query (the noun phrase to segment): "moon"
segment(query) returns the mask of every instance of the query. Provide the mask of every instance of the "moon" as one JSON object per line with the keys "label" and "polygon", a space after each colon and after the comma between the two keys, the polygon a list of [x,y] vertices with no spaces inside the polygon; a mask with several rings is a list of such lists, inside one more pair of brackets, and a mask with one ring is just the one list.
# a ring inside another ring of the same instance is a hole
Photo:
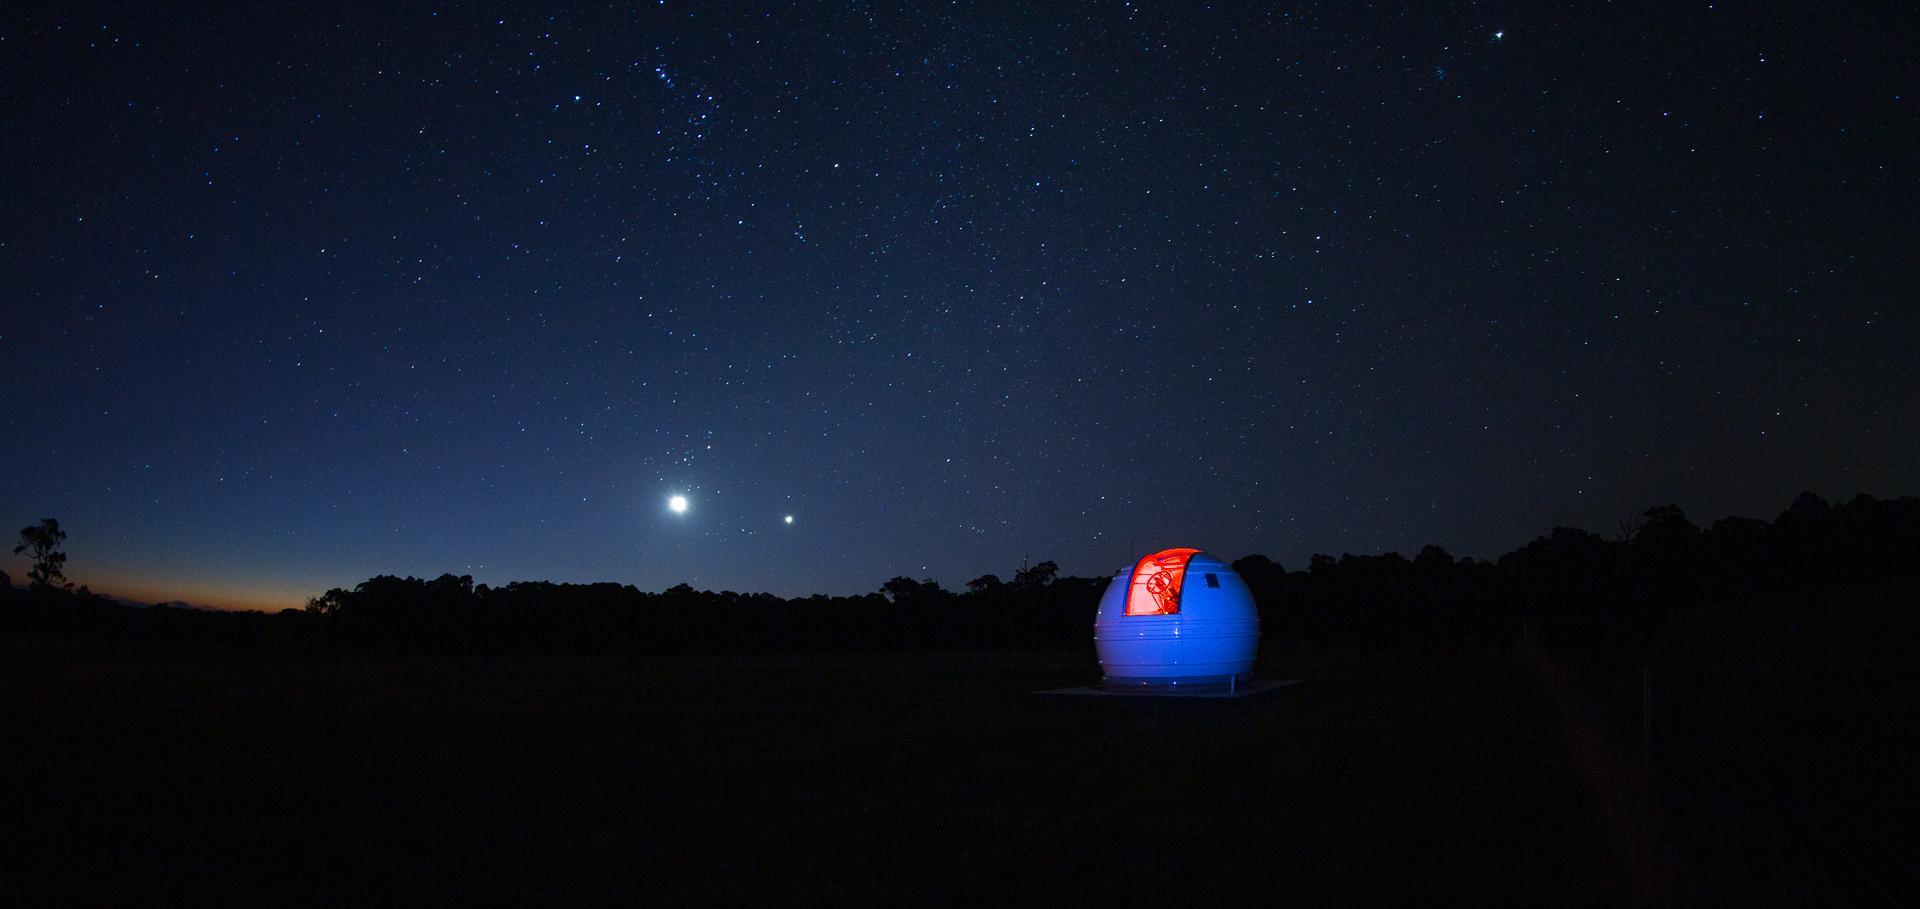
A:
{"label": "moon", "polygon": [[688,499],[683,495],[674,495],[669,498],[667,505],[669,509],[676,514],[683,514],[687,512],[689,507]]}

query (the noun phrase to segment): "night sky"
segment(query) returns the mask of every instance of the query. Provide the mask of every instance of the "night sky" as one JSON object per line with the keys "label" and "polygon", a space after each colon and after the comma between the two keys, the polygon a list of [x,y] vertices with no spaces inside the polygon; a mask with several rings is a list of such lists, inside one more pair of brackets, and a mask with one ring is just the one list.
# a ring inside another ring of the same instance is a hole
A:
{"label": "night sky", "polygon": [[379,573],[694,586],[791,594],[867,592],[899,573],[961,584],[1047,558],[1070,574],[1105,574],[1150,547],[1197,546],[1230,558],[1257,551],[1301,569],[1310,553],[1447,550],[1490,558],[1560,523],[1611,533],[1623,517],[1672,501],[1700,522],[1732,512],[1770,518],[1804,488],[1835,498],[1920,492],[1920,231],[1920,41],[1911,18],[1812,5],[1792,15],[1734,4],[1409,5],[843,3],[720,7],[670,0],[530,17],[531,5],[239,5],[233,9],[7,4],[0,11],[0,368],[0,516],[7,531],[53,515],[69,530],[72,580],[135,597],[278,608]]}

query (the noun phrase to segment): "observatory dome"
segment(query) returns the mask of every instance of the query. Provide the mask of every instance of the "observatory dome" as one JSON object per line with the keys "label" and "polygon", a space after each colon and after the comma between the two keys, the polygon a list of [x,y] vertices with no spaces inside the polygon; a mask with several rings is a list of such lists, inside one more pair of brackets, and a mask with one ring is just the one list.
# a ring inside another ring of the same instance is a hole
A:
{"label": "observatory dome", "polygon": [[1259,638],[1259,617],[1249,588],[1228,564],[1200,550],[1175,548],[1148,555],[1114,577],[1100,603],[1093,630],[1096,647],[1108,687],[1215,685],[1250,676]]}

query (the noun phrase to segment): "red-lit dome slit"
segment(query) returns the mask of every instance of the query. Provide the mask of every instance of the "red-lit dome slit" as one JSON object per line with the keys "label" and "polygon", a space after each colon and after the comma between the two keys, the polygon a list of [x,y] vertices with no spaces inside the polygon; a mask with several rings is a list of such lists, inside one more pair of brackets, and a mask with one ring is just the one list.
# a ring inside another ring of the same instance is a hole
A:
{"label": "red-lit dome slit", "polygon": [[1184,548],[1166,550],[1146,556],[1136,565],[1125,610],[1126,616],[1179,614],[1182,585],[1189,560],[1201,550]]}

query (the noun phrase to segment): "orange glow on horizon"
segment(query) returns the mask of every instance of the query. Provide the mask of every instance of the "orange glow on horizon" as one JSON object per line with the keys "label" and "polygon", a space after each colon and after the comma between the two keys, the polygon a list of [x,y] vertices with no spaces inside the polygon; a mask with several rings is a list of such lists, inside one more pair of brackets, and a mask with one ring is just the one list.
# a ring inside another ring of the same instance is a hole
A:
{"label": "orange glow on horizon", "polygon": [[112,581],[91,585],[95,593],[150,604],[184,602],[196,607],[225,611],[244,611],[255,610],[270,613],[303,606],[310,595],[298,589],[277,585],[259,585],[225,582],[197,582],[168,579],[141,579],[135,578],[116,583]]}
{"label": "orange glow on horizon", "polygon": [[[146,604],[182,602],[198,607],[226,611],[254,610],[271,613],[304,606],[308,599],[339,583],[329,583],[328,577],[274,577],[248,570],[214,573],[192,572],[141,564],[131,564],[108,555],[91,555],[81,571],[70,571],[68,579],[77,588],[83,586],[98,595]],[[24,559],[9,556],[9,549],[0,549],[0,572],[6,573],[18,588],[25,588],[28,565]]]}
{"label": "orange glow on horizon", "polygon": [[1129,616],[1144,615],[1166,615],[1179,613],[1182,584],[1189,560],[1201,550],[1177,547],[1143,557],[1135,567],[1124,614]]}

